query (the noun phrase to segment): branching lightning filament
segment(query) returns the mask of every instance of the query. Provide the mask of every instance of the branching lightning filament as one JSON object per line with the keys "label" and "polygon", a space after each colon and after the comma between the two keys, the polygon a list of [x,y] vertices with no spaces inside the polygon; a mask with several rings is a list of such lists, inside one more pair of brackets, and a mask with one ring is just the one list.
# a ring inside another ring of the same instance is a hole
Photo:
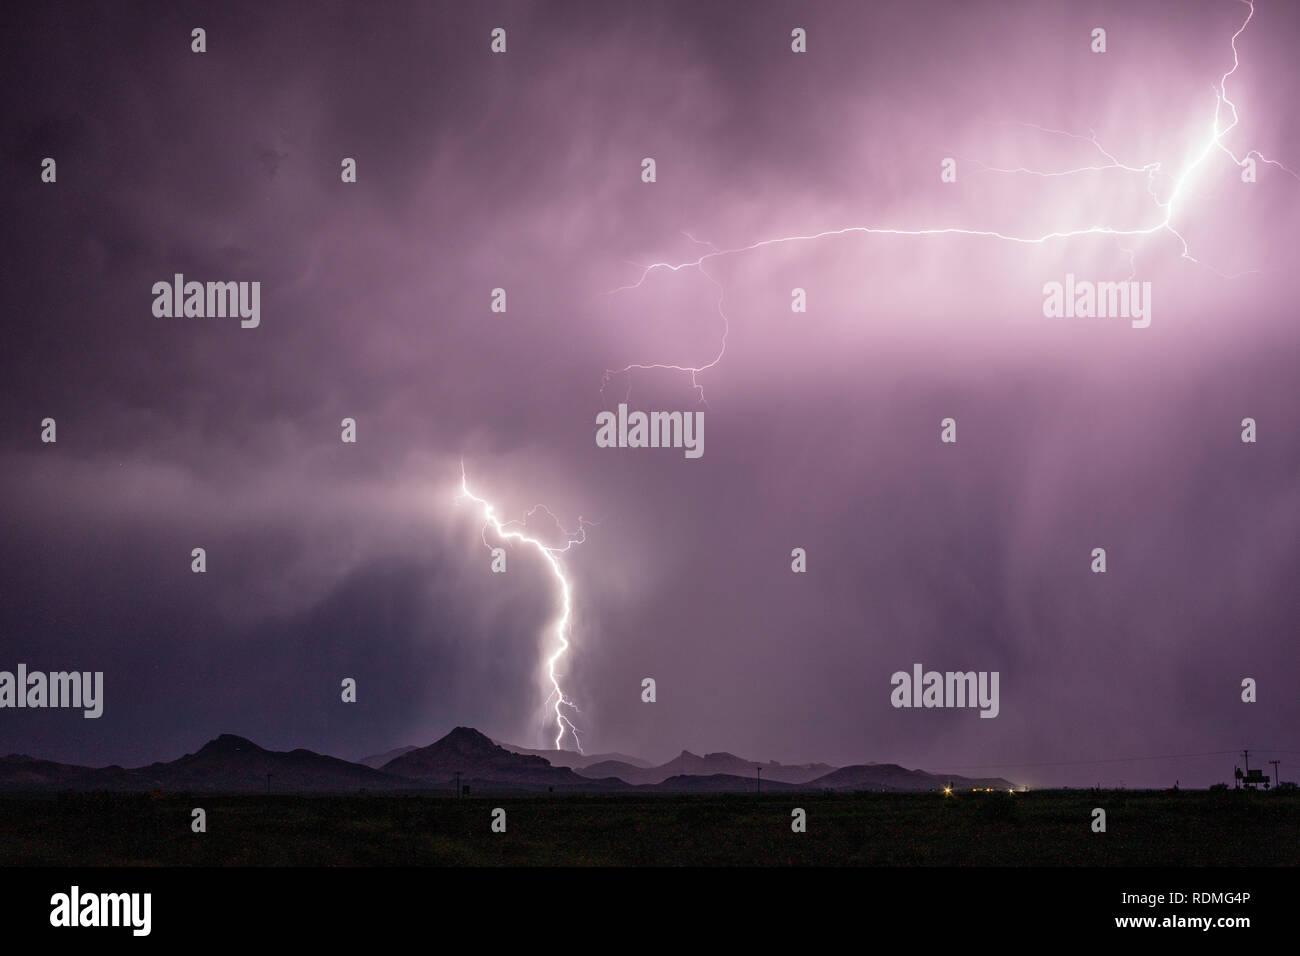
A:
{"label": "branching lightning filament", "polygon": [[571,734],[577,751],[582,752],[579,730],[565,714],[564,708],[580,713],[572,699],[565,694],[561,686],[557,666],[570,647],[569,637],[572,617],[572,588],[559,556],[585,540],[585,529],[589,522],[580,517],[577,532],[564,531],[566,540],[563,546],[552,546],[525,532],[527,520],[540,511],[560,523],[554,514],[543,505],[536,505],[522,520],[500,521],[492,504],[470,491],[464,466],[462,461],[462,483],[457,500],[469,499],[480,507],[484,522],[482,532],[484,544],[490,548],[489,532],[500,538],[520,542],[533,548],[543,557],[555,578],[560,592],[560,615],[547,631],[554,635],[556,647],[547,660],[547,670],[551,690],[544,706],[553,707],[557,730],[554,742],[555,749],[560,751],[566,733]]}
{"label": "branching lightning filament", "polygon": [[1085,172],[1116,169],[1147,177],[1147,190],[1158,218],[1149,225],[1118,227],[1106,224],[1056,229],[1036,235],[1006,233],[990,229],[947,227],[907,229],[859,225],[807,234],[772,237],[724,250],[688,236],[692,241],[710,248],[698,257],[679,262],[657,262],[643,267],[638,281],[606,292],[608,296],[640,288],[653,273],[696,269],[719,288],[718,311],[723,331],[718,351],[710,360],[698,365],[640,362],[605,371],[601,389],[602,393],[616,375],[629,374],[634,371],[658,369],[686,373],[699,401],[704,404],[704,391],[697,378],[700,373],[717,366],[725,353],[730,324],[723,307],[722,285],[703,268],[709,261],[782,244],[806,242],[854,234],[924,237],[956,235],[991,239],[1020,244],[1043,244],[1056,240],[1088,236],[1113,237],[1132,265],[1134,252],[1122,243],[1125,237],[1149,236],[1163,232],[1174,236],[1181,248],[1180,257],[1228,279],[1257,272],[1253,269],[1227,275],[1193,257],[1188,242],[1174,226],[1175,216],[1181,208],[1189,181],[1198,168],[1217,150],[1226,155],[1241,168],[1253,157],[1300,181],[1299,174],[1253,149],[1238,157],[1223,140],[1239,123],[1238,109],[1226,92],[1228,81],[1241,65],[1236,42],[1255,16],[1254,0],[1237,0],[1249,10],[1231,38],[1232,65],[1213,86],[1214,108],[1208,119],[1206,137],[1162,201],[1155,186],[1164,166],[1160,161],[1136,165],[1123,163],[1100,143],[1092,130],[1086,135],[1022,123],[1045,134],[1073,137],[1090,143],[1105,161],[1059,171],[1042,171],[1024,167],[1002,168],[971,161],[986,172],[1031,175],[1047,178],[1066,177]]}

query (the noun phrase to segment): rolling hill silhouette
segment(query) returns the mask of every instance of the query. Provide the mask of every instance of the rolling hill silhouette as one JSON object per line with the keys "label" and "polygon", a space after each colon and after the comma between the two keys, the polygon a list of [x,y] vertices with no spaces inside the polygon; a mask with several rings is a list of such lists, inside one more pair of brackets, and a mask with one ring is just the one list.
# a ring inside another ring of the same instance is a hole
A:
{"label": "rolling hill silhouette", "polygon": [[568,767],[575,770],[589,767],[593,764],[606,762],[630,765],[636,768],[648,768],[652,766],[651,762],[638,757],[617,753],[583,754],[568,750],[538,750],[520,747],[503,741],[493,741],[499,746],[513,753],[542,757],[555,767]]}
{"label": "rolling hill silhouette", "polygon": [[362,758],[356,762],[374,769],[378,769],[388,762],[413,750],[418,748],[414,745],[409,745],[400,747],[382,754],[367,756]]}
{"label": "rolling hill silhouette", "polygon": [[636,785],[659,784],[673,777],[727,775],[751,779],[756,777],[756,767],[762,766],[762,779],[795,784],[808,782],[826,774],[836,768],[826,764],[785,765],[773,761],[766,763],[745,759],[726,752],[713,753],[702,756],[683,750],[676,758],[660,766],[643,768],[619,761],[605,761],[592,764],[578,770],[581,775],[596,778],[612,776]]}
{"label": "rolling hill silhouette", "polygon": [[1004,790],[1013,788],[1014,784],[1002,778],[968,778],[957,775],[940,775],[918,770],[909,770],[895,764],[867,764],[850,766],[837,769],[808,783],[809,788],[841,790],[860,790],[921,791],[941,789],[951,783],[954,789],[989,788]]}

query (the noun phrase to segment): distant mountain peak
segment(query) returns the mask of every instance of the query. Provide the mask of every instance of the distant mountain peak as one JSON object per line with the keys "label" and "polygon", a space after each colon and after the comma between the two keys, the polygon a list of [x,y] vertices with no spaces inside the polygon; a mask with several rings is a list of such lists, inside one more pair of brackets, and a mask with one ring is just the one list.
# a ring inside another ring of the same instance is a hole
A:
{"label": "distant mountain peak", "polygon": [[458,726],[447,734],[445,739],[465,737],[464,738],[491,742],[490,738],[480,732],[477,729],[465,726]]}
{"label": "distant mountain peak", "polygon": [[552,766],[565,767],[576,770],[593,765],[614,762],[624,766],[632,766],[638,768],[647,768],[654,765],[645,759],[616,752],[598,753],[589,753],[565,748],[557,749],[551,747],[541,750],[523,747],[493,738],[493,742],[498,746],[512,753],[542,757],[548,761]]}
{"label": "distant mountain peak", "polygon": [[544,757],[516,753],[508,751],[477,730],[467,727],[458,727],[428,746],[412,750],[383,765],[381,769],[386,772],[412,778],[445,781],[460,773],[466,778],[499,782],[522,782],[561,784],[581,783],[583,779],[567,768],[555,768]]}
{"label": "distant mountain peak", "polygon": [[197,753],[204,755],[214,755],[240,753],[254,753],[263,752],[263,749],[248,739],[232,734],[222,734],[203,746]]}
{"label": "distant mountain peak", "polygon": [[377,769],[387,763],[396,758],[418,748],[413,745],[407,745],[396,748],[385,753],[372,755],[361,758],[358,762],[373,769]]}
{"label": "distant mountain peak", "polygon": [[439,746],[465,753],[493,753],[501,749],[485,735],[475,729],[467,727],[456,727],[444,737],[435,742],[434,746]]}

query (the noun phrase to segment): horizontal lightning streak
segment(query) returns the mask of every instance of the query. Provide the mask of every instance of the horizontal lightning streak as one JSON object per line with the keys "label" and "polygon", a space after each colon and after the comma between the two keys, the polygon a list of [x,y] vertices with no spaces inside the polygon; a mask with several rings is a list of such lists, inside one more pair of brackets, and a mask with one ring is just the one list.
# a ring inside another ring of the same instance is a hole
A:
{"label": "horizontal lightning streak", "polygon": [[[710,250],[696,258],[676,263],[656,262],[644,267],[637,282],[610,290],[606,295],[636,290],[656,271],[678,272],[696,268],[719,288],[718,310],[724,328],[718,353],[706,363],[694,366],[668,363],[632,363],[617,369],[605,369],[601,390],[602,395],[614,376],[638,370],[666,370],[687,373],[701,403],[707,404],[697,375],[718,365],[725,353],[729,322],[722,305],[725,293],[717,278],[704,271],[705,262],[789,243],[802,243],[855,234],[917,237],[956,236],[991,239],[1013,243],[1038,245],[1057,240],[1087,236],[1140,237],[1168,231],[1181,245],[1180,257],[1201,266],[1228,280],[1260,271],[1255,269],[1226,275],[1194,257],[1184,236],[1172,224],[1190,177],[1217,147],[1241,167],[1252,155],[1300,180],[1294,171],[1252,149],[1239,159],[1222,141],[1239,123],[1239,112],[1226,93],[1227,81],[1241,65],[1236,42],[1254,17],[1254,0],[1237,0],[1249,8],[1245,18],[1230,40],[1234,62],[1214,88],[1215,106],[1209,135],[1199,152],[1181,174],[1164,202],[1157,196],[1155,183],[1164,166],[1159,161],[1133,167],[1120,161],[1100,143],[1091,129],[1088,136],[1024,123],[1019,124],[1045,132],[1089,141],[1108,162],[1104,165],[1091,165],[1055,172],[1043,172],[1022,167],[1000,168],[975,164],[990,172],[1029,174],[1051,179],[1086,172],[1115,169],[1148,176],[1147,190],[1163,216],[1156,224],[1139,228],[1118,228],[1108,225],[1053,230],[1037,235],[1021,235],[994,230],[951,227],[909,229],[869,226],[852,226],[805,234],[762,239],[746,245],[721,249],[709,242]],[[1231,112],[1231,121],[1220,129],[1220,119],[1225,105]],[[1132,267],[1134,252],[1120,243],[1120,250],[1128,256]]]}

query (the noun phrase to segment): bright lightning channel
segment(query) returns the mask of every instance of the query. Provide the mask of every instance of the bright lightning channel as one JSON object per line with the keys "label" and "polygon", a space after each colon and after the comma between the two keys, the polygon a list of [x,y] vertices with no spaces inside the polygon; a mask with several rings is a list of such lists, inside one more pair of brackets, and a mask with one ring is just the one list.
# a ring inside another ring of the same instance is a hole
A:
{"label": "bright lightning channel", "polygon": [[[518,541],[536,549],[546,561],[559,586],[562,612],[551,628],[558,645],[547,661],[547,670],[552,689],[545,705],[553,704],[557,729],[554,745],[560,751],[566,731],[571,734],[578,752],[583,753],[578,729],[562,710],[563,706],[579,713],[577,706],[562,690],[555,667],[570,647],[569,636],[572,614],[572,588],[558,556],[584,541],[586,525],[591,523],[579,517],[579,529],[575,532],[566,531],[553,513],[543,505],[537,505],[527,513],[524,519],[502,522],[497,516],[493,505],[470,491],[463,461],[461,491],[456,500],[468,498],[481,508],[484,521],[482,535],[485,546],[491,547],[487,537],[490,529],[500,538]],[[550,546],[524,532],[527,520],[540,511],[554,519],[564,532],[567,542],[561,547]]]}
{"label": "bright lightning channel", "polygon": [[[694,259],[678,263],[656,262],[644,267],[638,281],[609,291],[607,296],[640,288],[653,272],[696,269],[719,288],[718,311],[723,327],[719,350],[709,362],[696,366],[662,363],[634,363],[605,371],[601,388],[602,393],[615,376],[638,370],[667,370],[686,373],[700,402],[705,404],[704,391],[696,376],[718,365],[725,353],[730,322],[723,308],[724,294],[721,284],[703,268],[711,260],[781,244],[805,242],[853,234],[923,237],[953,235],[995,239],[1013,243],[1034,244],[1085,236],[1135,237],[1167,232],[1176,238],[1181,246],[1180,257],[1229,279],[1259,271],[1254,269],[1226,275],[1192,256],[1186,238],[1174,228],[1173,220],[1184,191],[1194,172],[1217,147],[1241,167],[1253,156],[1300,181],[1300,174],[1252,149],[1239,158],[1222,140],[1240,122],[1237,108],[1227,95],[1227,81],[1241,65],[1236,43],[1255,15],[1254,0],[1237,0],[1248,8],[1245,18],[1230,40],[1234,62],[1213,88],[1215,105],[1206,141],[1175,183],[1167,198],[1161,202],[1156,190],[1156,179],[1164,167],[1160,161],[1137,166],[1122,163],[1098,141],[1094,131],[1089,136],[1020,123],[1045,133],[1067,136],[1090,142],[1108,162],[1103,165],[1094,164],[1056,172],[1046,172],[1023,167],[999,168],[975,164],[990,172],[1029,174],[1042,177],[1062,177],[1090,171],[1118,169],[1147,176],[1147,190],[1162,216],[1158,222],[1142,228],[1118,228],[1106,225],[1050,231],[1037,236],[1013,234],[990,230],[949,227],[914,229],[853,226],[814,233],[764,239],[742,246],[725,249],[687,237],[711,250]],[[1230,121],[1220,126],[1225,107],[1230,113]],[[1120,246],[1133,265],[1133,250]]]}

